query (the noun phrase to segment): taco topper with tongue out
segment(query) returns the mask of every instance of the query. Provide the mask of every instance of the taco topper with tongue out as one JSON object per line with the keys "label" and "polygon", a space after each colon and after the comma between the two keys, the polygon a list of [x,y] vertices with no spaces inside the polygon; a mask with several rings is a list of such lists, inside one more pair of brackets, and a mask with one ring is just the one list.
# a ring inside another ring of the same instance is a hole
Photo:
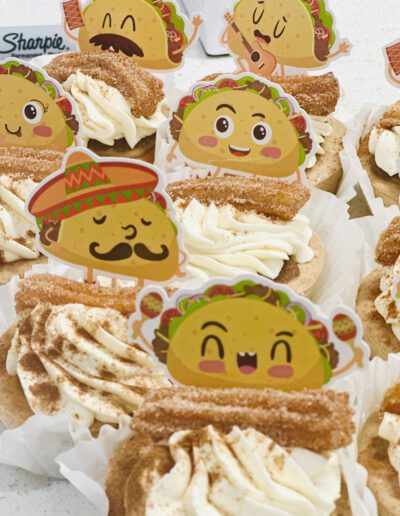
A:
{"label": "taco topper with tongue out", "polygon": [[137,310],[130,320],[133,339],[154,356],[163,366],[174,383],[206,387],[250,387],[257,388],[270,387],[287,391],[322,387],[333,379],[343,375],[354,369],[363,367],[368,361],[369,349],[362,339],[362,328],[357,316],[347,308],[341,307],[333,311],[329,318],[321,314],[316,306],[306,299],[297,295],[289,289],[266,279],[249,275],[229,280],[211,280],[199,290],[188,292],[179,292],[171,299],[160,289],[149,288],[142,291],[137,301]]}
{"label": "taco topper with tongue out", "polygon": [[[79,0],[68,0],[62,3],[66,23],[67,35],[73,39],[77,40],[81,51],[89,52],[106,51],[121,53],[132,59],[144,68],[155,70],[168,70],[175,69],[182,65],[185,52],[197,38],[202,19],[199,15],[192,17],[193,32],[189,39],[186,33],[189,22],[181,12],[175,0],[112,0],[91,0],[82,11]],[[71,32],[75,29],[79,30],[78,39]]]}
{"label": "taco topper with tongue out", "polygon": [[87,268],[88,280],[92,279],[94,269],[103,274],[134,278],[142,282],[146,280],[162,282],[170,279],[179,273],[185,257],[174,215],[171,201],[159,184],[160,178],[156,169],[140,161],[117,159],[101,159],[86,149],[79,148],[66,155],[63,169],[47,178],[35,189],[27,203],[27,211],[34,219],[38,228],[39,246],[43,253],[67,263]]}

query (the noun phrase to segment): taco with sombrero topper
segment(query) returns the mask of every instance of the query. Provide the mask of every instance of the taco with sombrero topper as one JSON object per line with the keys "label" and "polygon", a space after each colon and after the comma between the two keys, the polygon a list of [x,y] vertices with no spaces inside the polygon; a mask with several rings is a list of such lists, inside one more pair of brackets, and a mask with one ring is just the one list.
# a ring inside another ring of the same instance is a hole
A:
{"label": "taco with sombrero topper", "polygon": [[[140,0],[115,0],[110,4],[109,0],[92,0],[81,13],[82,19],[82,25],[79,29],[78,41],[81,51],[90,51],[105,50],[123,54],[133,59],[142,67],[155,70],[167,70],[179,67],[182,63],[184,53],[196,39],[202,20],[200,16],[194,16],[191,21],[194,27],[192,35],[188,38],[185,18],[183,17],[174,1]],[[72,29],[75,18],[74,12],[69,9],[64,8],[67,23]]]}
{"label": "taco with sombrero topper", "polygon": [[170,133],[175,142],[167,158],[170,162],[176,158],[175,151],[177,146],[185,158],[197,164],[208,164],[217,168],[217,173],[223,169],[244,173],[275,178],[287,178],[295,174],[298,180],[302,179],[304,169],[315,150],[311,129],[311,123],[307,115],[298,105],[295,99],[287,94],[277,85],[250,74],[236,75],[223,75],[208,83],[202,82],[195,85],[190,94],[181,98],[170,119]]}
{"label": "taco with sombrero topper", "polygon": [[344,308],[335,309],[329,318],[320,314],[308,300],[271,281],[247,275],[231,280],[213,280],[197,290],[177,293],[169,300],[164,292],[147,289],[138,296],[136,313],[131,317],[133,336],[136,342],[152,354],[162,364],[173,381],[180,384],[214,388],[229,387],[275,388],[286,391],[322,387],[333,379],[367,363],[369,352],[368,346],[362,341],[361,325],[356,315]]}
{"label": "taco with sombrero topper", "polygon": [[50,150],[65,152],[74,142],[79,130],[79,122],[72,99],[64,92],[61,85],[56,81],[50,78],[42,71],[22,61],[12,59],[0,63],[0,146],[25,147],[41,150]]}
{"label": "taco with sombrero topper", "polygon": [[[327,10],[325,0],[272,0],[268,1],[250,0],[239,0],[236,4],[232,16],[228,18],[229,22],[221,41],[227,45],[231,53],[236,56],[240,71],[248,69],[246,61],[252,66],[256,53],[252,55],[251,48],[261,56],[266,66],[259,69],[261,75],[270,75],[278,64],[282,66],[286,65],[301,68],[319,68],[325,66],[329,60],[349,52],[349,44],[345,41],[340,42],[337,49],[333,49],[336,40],[333,15]],[[272,58],[267,60],[266,53]]]}
{"label": "taco with sombrero topper", "polygon": [[180,252],[178,229],[172,219],[168,197],[157,191],[159,176],[155,169],[139,161],[115,159],[101,160],[87,150],[79,148],[67,155],[63,169],[44,180],[33,193],[27,203],[27,211],[36,220],[41,250],[46,254],[71,264],[85,267],[88,271],[88,281],[93,279],[93,269],[114,275],[135,278],[142,282],[146,280],[160,282],[170,279],[180,273]]}

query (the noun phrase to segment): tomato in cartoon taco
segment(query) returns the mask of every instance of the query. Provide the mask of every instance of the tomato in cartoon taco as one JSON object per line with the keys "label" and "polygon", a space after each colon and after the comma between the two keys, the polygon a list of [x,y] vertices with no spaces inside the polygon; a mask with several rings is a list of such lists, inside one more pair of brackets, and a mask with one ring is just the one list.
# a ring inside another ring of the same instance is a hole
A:
{"label": "tomato in cartoon taco", "polygon": [[0,146],[17,146],[30,147],[36,149],[48,149],[63,152],[73,144],[79,129],[79,123],[74,113],[73,105],[68,96],[61,91],[61,86],[53,80],[46,77],[44,73],[16,60],[10,60],[0,64]]}
{"label": "tomato in cartoon taco", "polygon": [[[151,344],[150,339],[145,337],[137,321],[133,323],[134,337],[136,333],[167,369],[172,379],[180,384],[211,387],[271,387],[287,391],[322,387],[333,378],[350,370],[355,364],[362,367],[365,356],[364,344],[358,345],[359,336],[356,322],[348,314],[335,314],[330,322],[314,314],[304,301],[295,299],[272,282],[268,284],[246,279],[233,285],[217,284],[207,287],[204,291],[177,296],[174,306],[154,315],[155,308],[160,311],[158,298],[151,293],[143,297],[139,310],[149,318],[158,317]],[[331,323],[335,337],[349,347],[350,357],[342,360],[328,328]]]}
{"label": "tomato in cartoon taco", "polygon": [[155,190],[158,182],[158,175],[153,169],[139,162],[115,160],[96,162],[94,156],[80,149],[68,155],[65,171],[55,174],[41,184],[28,201],[28,211],[35,219],[38,227],[41,247],[44,252],[65,261],[88,269],[88,279],[92,280],[93,270],[105,271],[113,274],[145,280],[162,281],[169,279],[179,272],[179,251],[177,228],[167,212],[167,200]]}
{"label": "tomato in cartoon taco", "polygon": [[271,75],[277,64],[283,66],[287,65],[300,68],[319,68],[326,65],[327,61],[349,51],[349,45],[345,42],[340,43],[337,51],[332,51],[336,39],[333,25],[334,21],[331,14],[326,8],[324,0],[239,0],[235,6],[233,14],[228,19],[229,23],[223,35],[222,40],[229,48],[232,54],[237,55],[237,62],[241,71],[248,69],[253,71],[255,51],[262,60],[255,63],[260,69],[258,73],[264,76]]}
{"label": "tomato in cartoon taco", "polygon": [[157,70],[165,70],[177,68],[182,62],[184,51],[195,41],[202,19],[196,15],[192,20],[194,31],[189,40],[185,32],[185,23],[174,2],[169,1],[145,0],[115,0],[111,2],[107,0],[92,0],[85,8],[82,13],[84,24],[79,30],[79,46],[82,51],[88,51],[107,50],[115,52],[120,52],[133,59],[140,65],[146,68]]}
{"label": "tomato in cartoon taco", "polygon": [[169,161],[175,160],[175,149],[179,146],[180,153],[193,162],[207,164],[217,167],[217,171],[224,169],[275,178],[286,178],[296,173],[299,178],[308,158],[314,149],[306,114],[300,110],[294,100],[282,92],[276,85],[252,76],[221,76],[211,83],[200,83],[193,89],[193,93],[182,98],[170,121],[170,131],[175,143],[168,156]]}

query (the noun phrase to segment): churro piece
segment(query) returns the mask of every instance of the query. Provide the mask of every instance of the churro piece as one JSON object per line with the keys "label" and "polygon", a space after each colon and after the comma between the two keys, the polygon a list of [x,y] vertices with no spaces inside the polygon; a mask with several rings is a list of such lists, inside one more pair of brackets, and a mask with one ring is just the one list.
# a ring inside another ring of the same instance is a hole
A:
{"label": "churro piece", "polygon": [[111,308],[119,311],[124,314],[129,314],[135,311],[135,307],[136,295],[139,290],[133,287],[121,288],[101,287],[96,284],[88,284],[64,278],[56,275],[44,274],[38,274],[27,277],[19,283],[19,289],[16,295],[16,309],[18,313],[34,308],[37,304],[49,302],[53,305],[60,305],[72,303],[79,303],[87,306],[105,308]]}
{"label": "churro piece", "polygon": [[380,235],[376,249],[376,261],[383,266],[393,265],[400,254],[400,216],[394,218],[384,232]]}
{"label": "churro piece", "polygon": [[159,103],[164,97],[162,81],[140,67],[131,59],[123,55],[107,52],[99,53],[73,52],[56,56],[45,69],[49,75],[62,83],[67,80],[69,76],[79,71],[97,80],[101,80],[108,85],[117,89],[130,104],[132,113],[136,117],[142,116],[149,118],[154,114]]}
{"label": "churro piece", "polygon": [[400,415],[400,383],[397,383],[386,391],[383,401],[381,405],[381,412],[388,412],[394,414]]}
{"label": "churro piece", "polygon": [[383,115],[380,121],[380,126],[385,129],[391,129],[396,126],[400,126],[400,101],[398,101],[388,109]]}
{"label": "churro piece", "polygon": [[325,390],[309,390],[288,393],[272,389],[249,389],[241,388],[223,389],[189,388],[180,387],[159,390],[149,393],[136,415],[132,425],[134,431],[143,432],[155,439],[165,438],[179,430],[196,430],[210,424],[224,432],[229,432],[234,425],[243,429],[251,427],[265,434],[282,446],[306,448],[318,452],[337,449],[350,444],[355,427],[352,421],[352,411],[349,405],[348,394]]}
{"label": "churro piece", "polygon": [[[339,83],[334,74],[332,72],[321,75],[315,76],[298,75],[284,76],[269,76],[268,80],[281,86],[286,93],[295,97],[301,108],[311,115],[322,116],[326,116],[334,112],[340,96],[340,90]],[[216,73],[206,77],[202,80],[209,81],[215,80],[220,74]]]}
{"label": "churro piece", "polygon": [[259,214],[284,220],[291,220],[310,198],[310,191],[303,186],[296,183],[289,183],[282,181],[276,181],[258,178],[250,178],[239,176],[222,176],[224,177],[200,178],[188,179],[172,183],[167,187],[167,191],[173,201],[182,200],[186,206],[193,198],[204,204],[214,203],[219,206],[229,203],[241,211],[254,211]]}
{"label": "churro piece", "polygon": [[53,172],[60,168],[64,153],[52,150],[44,150],[20,147],[0,147],[0,174],[7,174],[17,176],[22,179],[28,178],[36,182],[40,182],[44,178]]}

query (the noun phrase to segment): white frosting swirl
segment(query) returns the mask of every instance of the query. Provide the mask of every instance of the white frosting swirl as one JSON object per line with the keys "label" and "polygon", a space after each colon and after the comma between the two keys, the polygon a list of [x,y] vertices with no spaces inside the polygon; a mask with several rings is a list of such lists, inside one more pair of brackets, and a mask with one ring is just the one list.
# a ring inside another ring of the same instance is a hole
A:
{"label": "white frosting swirl", "polygon": [[145,352],[127,343],[128,327],[128,319],[114,309],[98,308],[90,308],[80,304],[70,304],[58,306],[47,304],[40,304],[20,322],[14,335],[6,364],[8,374],[18,376],[28,403],[34,413],[41,413],[53,415],[60,413],[71,417],[75,426],[91,426],[95,420],[107,423],[117,423],[122,414],[132,414],[141,403],[145,392],[149,389],[168,385],[168,381]]}
{"label": "white frosting swirl", "polygon": [[317,144],[316,149],[316,154],[310,158],[309,162],[306,168],[309,169],[313,167],[316,164],[318,155],[324,155],[325,153],[323,146],[325,142],[325,138],[332,135],[333,129],[329,121],[329,117],[325,116],[309,115],[312,123],[312,131],[315,138]]}
{"label": "white frosting swirl", "polygon": [[34,226],[26,214],[24,209],[25,201],[36,185],[31,179],[17,175],[10,175],[4,174],[0,176],[0,262],[11,262],[23,259],[38,259],[39,253],[35,247],[35,235]]}
{"label": "white frosting swirl", "polygon": [[307,217],[300,215],[296,215],[293,220],[287,222],[281,221],[277,222],[252,212],[242,212],[229,205],[218,207],[214,204],[206,206],[193,199],[184,209],[177,204],[177,217],[182,226],[184,244],[189,256],[188,270],[193,277],[205,280],[214,277],[234,277],[243,273],[250,273],[259,274],[269,278],[274,279],[278,276],[284,264],[290,257],[294,257],[299,264],[311,261],[315,253],[309,245],[312,234]]}
{"label": "white frosting swirl", "polygon": [[150,119],[142,116],[138,118],[133,116],[129,103],[117,89],[108,85],[104,82],[93,78],[78,71],[70,76],[63,84],[64,88],[69,92],[76,102],[83,124],[81,135],[86,144],[90,138],[106,145],[112,146],[117,139],[125,138],[130,148],[134,148],[142,139],[156,133],[157,129],[166,119],[162,111],[162,102],[159,103],[155,112]]}
{"label": "white frosting swirl", "polygon": [[395,277],[400,276],[400,256],[393,266],[389,266],[383,267],[380,285],[381,293],[375,300],[375,306],[379,314],[385,319],[386,323],[391,325],[392,330],[397,339],[400,341],[400,300],[395,301],[392,297],[392,288]]}
{"label": "white frosting swirl", "polygon": [[[146,472],[146,477],[151,486],[145,486],[145,480],[141,478],[141,484],[148,492],[145,512],[147,516],[177,516],[261,515],[292,516],[297,515],[322,516],[331,514],[335,508],[335,501],[340,497],[341,485],[341,475],[337,454],[323,456],[304,449],[297,448],[286,450],[264,435],[250,428],[243,431],[236,427],[226,436],[209,426],[200,432],[181,431],[173,434],[169,440],[169,449],[174,465],[170,471],[163,475],[156,471]],[[190,444],[190,437],[195,435]]]}
{"label": "white frosting swirl", "polygon": [[397,472],[399,476],[399,485],[400,483],[400,415],[386,412],[385,413],[379,428],[378,435],[389,442],[388,455],[390,462],[393,467]]}
{"label": "white frosting swirl", "polygon": [[377,166],[388,174],[389,176],[400,175],[400,127],[393,127],[392,130],[384,129],[379,126],[375,126],[371,132],[369,140],[369,152],[374,155]]}

